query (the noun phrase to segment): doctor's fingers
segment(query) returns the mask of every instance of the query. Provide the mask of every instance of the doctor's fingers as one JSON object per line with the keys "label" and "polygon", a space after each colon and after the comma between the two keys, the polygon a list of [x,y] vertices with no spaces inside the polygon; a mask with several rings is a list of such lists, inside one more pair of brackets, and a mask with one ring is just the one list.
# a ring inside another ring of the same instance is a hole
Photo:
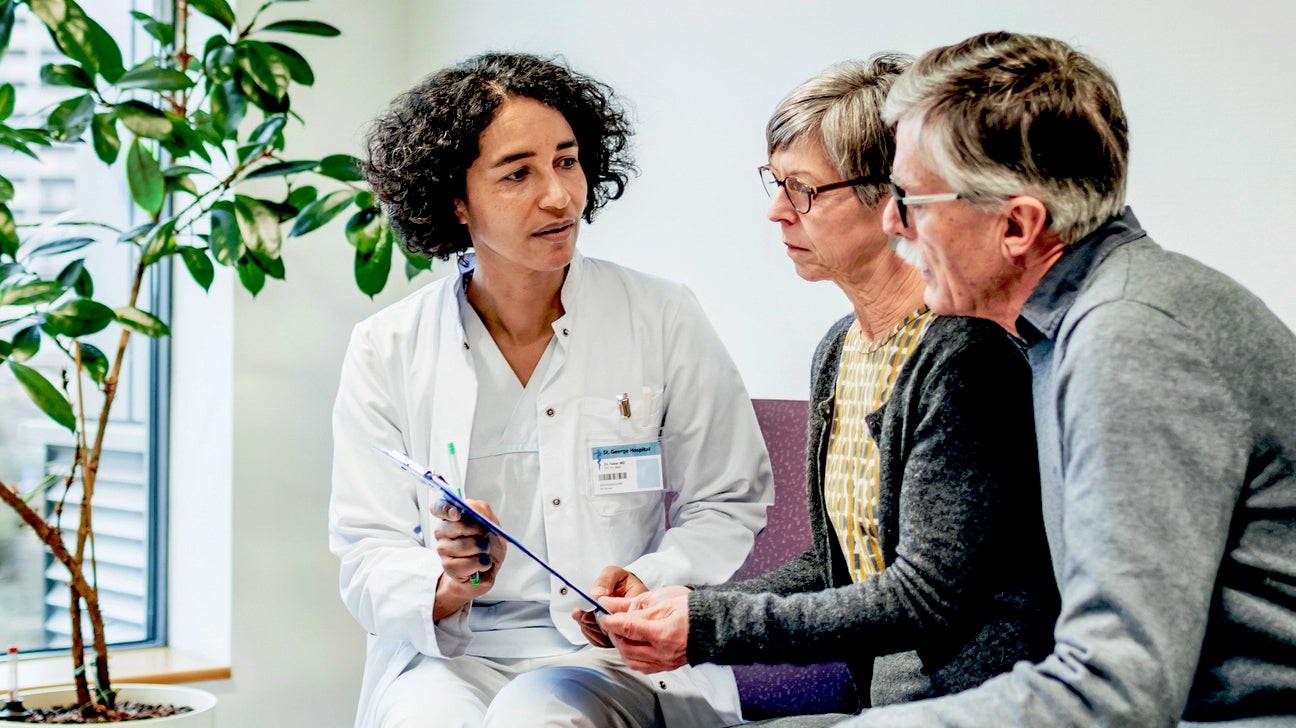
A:
{"label": "doctor's fingers", "polygon": [[433,528],[433,536],[436,540],[481,537],[485,537],[488,533],[487,529],[473,518],[461,521],[453,521],[443,520],[436,522]]}
{"label": "doctor's fingers", "polygon": [[473,574],[479,574],[479,580],[486,576],[488,571],[492,576],[498,569],[498,564],[494,562],[488,554],[480,553],[472,556],[460,557],[442,557],[442,569],[449,576],[460,582],[469,581]]}
{"label": "doctor's fingers", "polygon": [[484,535],[471,535],[459,537],[437,537],[435,550],[442,559],[454,557],[474,557],[479,554],[485,555],[490,553],[492,549],[491,539]]}

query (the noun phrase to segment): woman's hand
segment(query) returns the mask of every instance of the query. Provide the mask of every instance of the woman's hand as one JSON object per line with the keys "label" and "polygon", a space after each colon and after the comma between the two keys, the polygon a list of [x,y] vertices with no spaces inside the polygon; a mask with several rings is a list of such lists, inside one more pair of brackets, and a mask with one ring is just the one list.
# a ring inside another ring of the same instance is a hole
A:
{"label": "woman's hand", "polygon": [[[434,609],[434,620],[439,620],[454,614],[474,599],[489,592],[506,554],[506,543],[500,537],[491,535],[484,526],[471,516],[466,516],[458,509],[445,500],[438,500],[431,508],[431,513],[441,521],[433,532],[436,542],[436,550],[442,561],[443,572],[438,581]],[[499,522],[487,502],[475,500],[464,500],[468,505],[494,523]]]}
{"label": "woman's hand", "polygon": [[598,617],[599,624],[630,668],[643,673],[667,672],[687,664],[687,650],[689,627],[688,601],[691,590],[684,586],[671,586],[659,590],[647,592],[633,598],[606,598],[600,601],[612,614]]}

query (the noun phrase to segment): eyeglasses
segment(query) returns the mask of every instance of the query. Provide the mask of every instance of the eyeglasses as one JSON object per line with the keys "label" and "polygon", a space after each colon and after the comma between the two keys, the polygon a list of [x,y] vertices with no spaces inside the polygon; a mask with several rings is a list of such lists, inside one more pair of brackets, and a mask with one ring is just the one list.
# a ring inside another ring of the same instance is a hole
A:
{"label": "eyeglasses", "polygon": [[907,208],[920,205],[951,201],[959,199],[968,199],[967,195],[952,192],[923,195],[908,195],[894,183],[888,183],[891,195],[896,204],[898,214],[903,227],[908,228],[909,224],[907,218]]}
{"label": "eyeglasses", "polygon": [[761,166],[758,170],[764,187],[768,195],[773,198],[776,188],[782,187],[784,193],[796,212],[804,214],[809,212],[814,198],[819,193],[847,187],[885,182],[887,178],[878,176],[866,176],[810,187],[791,175],[779,180],[768,166]]}

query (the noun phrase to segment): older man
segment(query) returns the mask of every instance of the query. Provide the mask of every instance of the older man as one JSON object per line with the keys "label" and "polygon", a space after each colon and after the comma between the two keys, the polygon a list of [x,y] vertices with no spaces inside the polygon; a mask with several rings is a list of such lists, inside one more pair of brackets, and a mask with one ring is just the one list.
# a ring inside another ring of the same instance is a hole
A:
{"label": "older man", "polygon": [[926,302],[935,312],[991,318],[1019,339],[1032,364],[1045,522],[1062,599],[1054,652],[1039,664],[1019,663],[1012,671],[960,695],[867,712],[847,725],[1166,726],[1177,722],[1242,720],[1249,725],[1296,725],[1296,338],[1258,299],[1227,277],[1153,243],[1124,202],[1128,130],[1114,82],[1095,62],[1055,39],[994,32],[927,53],[893,88],[886,105],[887,120],[898,125],[892,201],[884,217],[888,231],[914,243],[922,255]]}

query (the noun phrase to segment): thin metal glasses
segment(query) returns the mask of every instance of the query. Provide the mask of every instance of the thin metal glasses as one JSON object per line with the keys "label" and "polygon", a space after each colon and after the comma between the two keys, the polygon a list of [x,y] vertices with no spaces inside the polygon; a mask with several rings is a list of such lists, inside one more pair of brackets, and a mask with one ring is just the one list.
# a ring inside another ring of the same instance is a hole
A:
{"label": "thin metal glasses", "polygon": [[758,168],[762,184],[768,195],[772,198],[777,188],[781,187],[788,200],[799,214],[809,213],[814,197],[819,193],[847,187],[885,182],[887,178],[876,176],[866,176],[815,186],[808,186],[792,175],[779,180],[766,164]]}
{"label": "thin metal glasses", "polygon": [[966,195],[954,192],[923,195],[908,195],[894,183],[888,183],[891,195],[896,204],[898,214],[903,227],[908,228],[909,224],[907,218],[907,208],[920,205],[951,201],[959,199],[967,199]]}

